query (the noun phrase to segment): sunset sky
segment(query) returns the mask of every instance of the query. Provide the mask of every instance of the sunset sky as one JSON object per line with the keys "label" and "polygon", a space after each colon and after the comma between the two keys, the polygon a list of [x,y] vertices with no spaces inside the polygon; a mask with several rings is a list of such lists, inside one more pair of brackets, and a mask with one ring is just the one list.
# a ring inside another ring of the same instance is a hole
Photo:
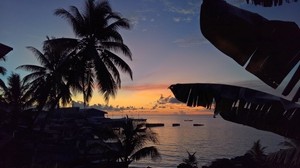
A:
{"label": "sunset sky", "polygon": [[[171,84],[180,83],[223,83],[240,85],[277,94],[283,90],[274,91],[231,59],[219,51],[205,39],[201,33],[199,25],[199,13],[202,0],[109,0],[112,9],[131,21],[132,29],[120,31],[124,40],[133,53],[133,61],[123,57],[133,70],[133,81],[126,75],[122,75],[122,89],[118,91],[116,98],[111,98],[107,106],[100,94],[96,90],[90,104],[108,111],[122,110],[122,113],[162,113],[183,114],[187,113],[199,114],[207,111],[200,108],[188,108],[176,100],[168,88]],[[0,6],[0,42],[14,48],[8,55],[5,62],[0,62],[7,70],[7,76],[14,72],[23,75],[27,72],[14,69],[19,65],[30,64],[38,64],[32,53],[25,46],[32,46],[40,50],[43,42],[47,36],[54,37],[74,37],[71,27],[67,21],[53,14],[55,9],[60,8],[68,9],[72,5],[82,9],[84,0],[2,0]],[[300,26],[300,3],[283,4],[279,7],[265,8],[245,3],[245,0],[228,0],[228,2],[241,8],[257,13],[270,20],[278,20],[293,21]],[[82,101],[81,95],[77,95],[73,100]]]}

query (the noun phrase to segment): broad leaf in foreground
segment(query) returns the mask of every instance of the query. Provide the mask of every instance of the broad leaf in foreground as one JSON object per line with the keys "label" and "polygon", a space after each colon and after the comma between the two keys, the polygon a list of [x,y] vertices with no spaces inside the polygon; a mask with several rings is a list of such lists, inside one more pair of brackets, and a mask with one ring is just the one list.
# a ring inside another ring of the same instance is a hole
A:
{"label": "broad leaf in foreground", "polygon": [[221,84],[199,83],[195,83],[193,84],[174,84],[169,87],[178,100],[185,103],[189,106],[202,106],[208,108],[214,107],[214,111],[215,115],[219,114],[226,120],[233,122],[250,126],[262,130],[268,131],[290,138],[300,140],[300,129],[299,125],[300,117],[300,105],[279,97],[259,91],[247,88],[236,86]]}
{"label": "broad leaf in foreground", "polygon": [[[227,3],[223,0],[204,0],[201,7],[200,20],[201,33],[218,49],[225,54],[230,57],[242,66],[245,66],[246,70],[258,77],[261,80],[273,88],[277,88],[282,83],[283,79],[287,76],[300,60],[300,30],[297,24],[293,22],[274,20],[269,20],[255,13],[238,8]],[[300,65],[284,91],[282,95],[288,95],[300,79]],[[300,96],[300,89],[299,89],[293,100],[296,101]]]}

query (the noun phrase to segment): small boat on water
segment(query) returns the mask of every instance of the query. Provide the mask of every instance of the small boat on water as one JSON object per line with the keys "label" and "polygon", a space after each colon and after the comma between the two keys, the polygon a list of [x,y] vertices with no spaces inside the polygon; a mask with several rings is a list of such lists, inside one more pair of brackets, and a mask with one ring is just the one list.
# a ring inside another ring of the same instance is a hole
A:
{"label": "small boat on water", "polygon": [[185,119],[187,120],[183,120],[186,121],[194,121],[190,119]]}
{"label": "small boat on water", "polygon": [[146,122],[147,119],[141,118],[134,118],[131,120],[138,122]]}
{"label": "small boat on water", "polygon": [[164,123],[146,123],[146,127],[163,127],[164,125]]}
{"label": "small boat on water", "polygon": [[178,123],[173,123],[172,125],[173,127],[180,126],[180,124]]}
{"label": "small boat on water", "polygon": [[193,124],[193,126],[204,126],[204,124],[198,124],[200,123],[197,124]]}

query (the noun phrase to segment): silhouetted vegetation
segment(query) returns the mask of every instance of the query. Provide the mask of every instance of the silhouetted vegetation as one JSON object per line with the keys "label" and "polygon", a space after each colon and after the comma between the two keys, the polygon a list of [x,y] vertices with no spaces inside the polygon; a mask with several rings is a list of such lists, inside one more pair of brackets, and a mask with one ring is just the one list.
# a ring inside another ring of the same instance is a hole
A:
{"label": "silhouetted vegetation", "polygon": [[196,152],[195,152],[192,154],[187,151],[188,157],[184,159],[183,158],[183,163],[181,163],[176,167],[179,168],[198,168],[197,166],[198,162],[196,156],[195,157]]}
{"label": "silhouetted vegetation", "polygon": [[[18,74],[12,73],[7,79],[7,85],[0,78],[0,168],[34,168],[57,167],[61,168],[74,167],[112,167],[127,168],[133,162],[148,157],[155,159],[160,158],[160,154],[156,146],[146,146],[150,143],[159,143],[156,134],[143,123],[135,123],[127,118],[117,132],[113,127],[104,126],[89,122],[87,117],[59,118],[51,116],[59,107],[70,103],[74,94],[78,92],[83,94],[84,105],[88,104],[96,85],[106,101],[115,96],[121,84],[120,70],[132,78],[132,71],[128,64],[115,53],[121,53],[131,61],[132,57],[130,49],[124,44],[123,39],[118,30],[131,28],[128,20],[112,10],[108,1],[102,1],[86,0],[83,11],[72,5],[69,10],[57,9],[54,13],[69,22],[75,34],[76,38],[47,38],[41,51],[33,47],[27,47],[39,61],[40,65],[22,65],[17,68],[31,72],[22,79]],[[296,139],[289,148],[268,155],[264,154],[264,147],[260,146],[260,141],[255,142],[253,146],[245,155],[230,159],[217,159],[209,166],[202,166],[208,168],[233,168],[237,167],[252,168],[268,167],[285,168],[295,168],[300,166],[299,143],[300,134],[298,126],[299,116],[299,106],[285,100],[245,88],[226,86],[220,90],[224,86],[218,85],[207,85],[203,87],[197,84],[192,86],[185,85],[177,90],[178,85],[170,86],[177,98],[191,106],[203,106],[210,109],[212,104],[216,103],[215,113],[230,121],[248,125],[259,129],[268,130],[284,136]],[[281,55],[291,51],[292,64],[277,75],[272,62],[266,69],[269,74],[264,73],[257,75],[265,82],[275,88],[278,86],[292,66],[299,62],[299,32],[293,23],[269,21],[257,15],[242,11],[253,16],[253,20],[265,23],[265,27],[257,28],[267,33],[271,29],[270,25],[278,26],[287,25],[288,29],[283,28],[281,32],[289,33],[272,40],[261,52]],[[247,25],[237,26],[229,25],[228,29],[220,26],[221,34],[215,35],[216,31],[207,25],[214,20],[206,18],[208,22],[201,24],[214,45],[218,46],[215,37],[221,37],[226,29],[231,31],[225,35],[232,44],[239,44],[235,49],[245,52],[246,58],[238,58],[233,56],[237,62],[246,63],[248,58],[256,55],[258,51],[254,44],[258,44],[255,39],[241,43],[240,39],[256,37],[257,29],[246,30],[257,26],[256,22],[253,27]],[[188,157],[177,167],[182,168],[192,168],[197,167],[197,159],[195,155],[188,152]],[[283,0],[245,0],[256,5],[269,6],[281,5]],[[285,93],[289,93],[294,86],[294,80],[287,88]],[[237,35],[235,30],[245,28],[245,32]],[[6,69],[0,66],[0,75],[5,75]],[[217,0],[203,0],[207,2],[216,5]],[[237,53],[226,48],[224,53]],[[261,37],[273,37],[271,33]],[[281,45],[283,40],[290,43]],[[274,52],[274,46],[278,48],[278,52]],[[241,24],[239,19],[233,23]],[[224,5],[229,8],[233,6]],[[294,99],[299,98],[297,94]],[[201,20],[205,20],[205,15]],[[2,55],[0,59],[5,59]],[[293,38],[297,39],[291,42]]]}
{"label": "silhouetted vegetation", "polygon": [[117,152],[114,156],[118,156],[118,161],[119,159],[121,163],[124,163],[124,168],[127,168],[131,162],[136,161],[137,161],[146,157],[149,157],[154,160],[160,158],[160,154],[158,150],[155,146],[150,146],[146,147],[144,146],[148,143],[153,143],[155,144],[159,142],[156,133],[151,130],[150,128],[146,127],[146,123],[140,123],[136,124],[131,120],[127,120],[127,121],[123,126],[120,133],[119,134],[117,133],[118,140],[117,147]]}
{"label": "silhouetted vegetation", "polygon": [[208,166],[204,166],[201,168],[269,168],[273,167],[266,161],[266,156],[264,153],[264,151],[265,147],[262,147],[259,140],[255,142],[251,148],[245,155],[236,157],[231,159],[224,158],[215,160]]}
{"label": "silhouetted vegetation", "polygon": [[[201,6],[200,21],[201,33],[218,49],[242,66],[246,65],[246,70],[252,73],[268,85],[276,89],[283,80],[299,62],[300,58],[299,50],[300,30],[297,24],[290,22],[269,20],[255,13],[238,8],[222,0],[204,0]],[[276,96],[251,89],[242,87],[219,84],[197,83],[188,83],[186,84],[176,84],[169,86],[176,98],[190,106],[202,106],[209,109],[214,106],[215,115],[219,114],[226,120],[241,124],[247,125],[258,129],[270,131],[286,137],[291,138],[299,144],[300,136],[299,122],[300,120],[300,106],[296,103],[300,97],[300,90],[299,85],[296,93],[291,101]],[[213,168],[224,167],[269,167],[299,167],[300,156],[296,154],[300,151],[294,147],[286,150],[282,150],[270,156],[276,164],[266,163],[266,157],[258,140],[249,152],[243,156],[232,159],[219,159],[213,162],[209,167]],[[300,78],[300,68],[299,66],[281,94],[286,96],[290,94],[292,89],[297,87],[296,85]],[[246,0],[247,3],[254,3],[255,5],[270,6],[282,5],[283,0]]]}

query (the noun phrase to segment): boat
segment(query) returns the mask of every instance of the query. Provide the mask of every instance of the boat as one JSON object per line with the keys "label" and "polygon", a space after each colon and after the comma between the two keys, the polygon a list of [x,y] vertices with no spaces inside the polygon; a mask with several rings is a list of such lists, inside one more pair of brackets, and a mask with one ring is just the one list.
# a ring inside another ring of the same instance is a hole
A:
{"label": "boat", "polygon": [[133,121],[140,122],[146,122],[147,119],[141,118],[132,118]]}
{"label": "boat", "polygon": [[164,123],[146,123],[146,127],[163,127],[164,125]]}
{"label": "boat", "polygon": [[172,125],[173,127],[180,126],[180,124],[178,123],[173,123]]}
{"label": "boat", "polygon": [[194,121],[190,119],[185,119],[187,120],[183,120],[186,121]]}
{"label": "boat", "polygon": [[204,126],[204,124],[193,124],[193,126]]}

